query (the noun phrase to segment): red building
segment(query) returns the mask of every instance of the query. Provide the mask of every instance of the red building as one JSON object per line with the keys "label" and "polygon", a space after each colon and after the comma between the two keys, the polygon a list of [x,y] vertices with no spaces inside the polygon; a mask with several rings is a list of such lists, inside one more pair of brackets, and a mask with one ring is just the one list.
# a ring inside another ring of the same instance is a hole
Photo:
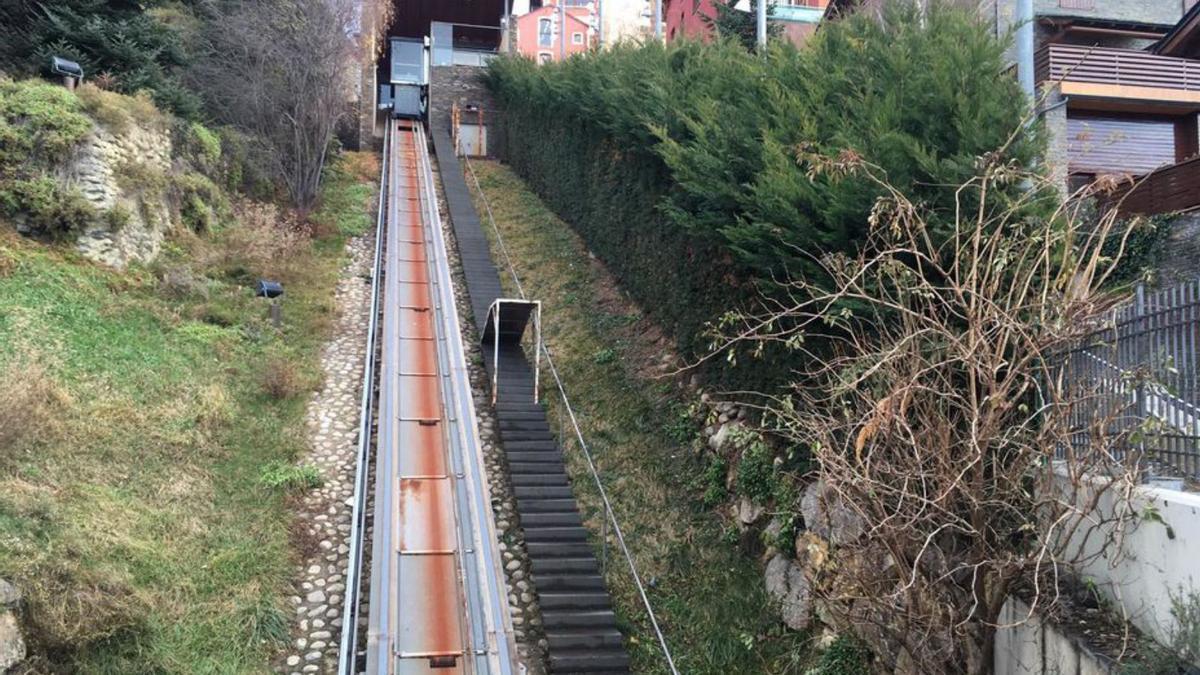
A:
{"label": "red building", "polygon": [[[664,0],[664,24],[665,36],[668,41],[683,38],[709,39],[712,34],[711,19],[717,14],[716,3],[725,0]],[[772,22],[782,27],[784,36],[798,45],[814,32],[823,15],[828,0],[777,0],[772,3],[773,9]],[[739,0],[736,6],[739,10],[749,12],[754,9],[750,0]]]}
{"label": "red building", "polygon": [[568,2],[561,12],[559,7],[551,3],[515,18],[516,30],[516,48],[518,52],[541,63],[560,60],[564,56],[586,52],[592,45],[595,32],[591,24],[591,11],[588,6],[581,6]]}

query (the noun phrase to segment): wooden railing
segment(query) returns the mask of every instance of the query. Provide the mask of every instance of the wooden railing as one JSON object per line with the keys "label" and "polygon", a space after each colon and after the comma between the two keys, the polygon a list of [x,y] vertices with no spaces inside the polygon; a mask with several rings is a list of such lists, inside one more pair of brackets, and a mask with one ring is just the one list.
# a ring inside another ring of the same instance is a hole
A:
{"label": "wooden railing", "polygon": [[1155,55],[1135,50],[1052,44],[1040,49],[1034,64],[1038,82],[1053,81],[1079,82],[1200,91],[1200,61]]}
{"label": "wooden railing", "polygon": [[1200,156],[1170,166],[1164,167],[1141,177],[1134,178],[1132,184],[1118,191],[1109,198],[1109,203],[1116,205],[1121,214],[1133,214],[1150,215],[1190,210],[1200,207]]}

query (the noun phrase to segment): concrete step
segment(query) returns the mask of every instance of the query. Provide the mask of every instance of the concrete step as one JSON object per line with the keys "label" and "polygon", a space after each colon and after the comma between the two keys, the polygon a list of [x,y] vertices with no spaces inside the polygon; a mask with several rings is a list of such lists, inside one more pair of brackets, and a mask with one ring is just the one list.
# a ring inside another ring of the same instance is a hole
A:
{"label": "concrete step", "polygon": [[519,473],[513,472],[510,477],[511,483],[514,487],[521,486],[570,486],[565,472],[560,471],[553,473],[543,473],[539,474]]}
{"label": "concrete step", "polygon": [[528,513],[550,513],[575,512],[577,507],[574,498],[563,498],[561,499],[531,499],[518,502],[517,507],[518,514],[523,518]]}
{"label": "concrete step", "polygon": [[582,649],[596,649],[606,647],[623,647],[623,638],[620,632],[616,630],[590,629],[564,629],[552,632],[546,631],[546,637],[550,645],[551,652],[560,651],[570,651]]}
{"label": "concrete step", "polygon": [[521,516],[520,520],[522,527],[583,526],[578,512],[573,512],[555,513],[533,513]]}
{"label": "concrete step", "polygon": [[560,474],[565,475],[565,467],[562,461],[551,459],[546,461],[532,462],[517,462],[513,461],[510,455],[509,470],[510,474],[514,479],[518,476],[552,474]]}
{"label": "concrete step", "polygon": [[559,451],[559,446],[555,441],[535,440],[511,440],[503,443],[504,448],[507,453],[533,451]]}
{"label": "concrete step", "polygon": [[530,430],[500,429],[501,439],[506,448],[510,442],[519,441],[533,441],[552,442],[555,440],[548,428],[540,430]]}
{"label": "concrete step", "polygon": [[517,466],[519,464],[548,464],[552,466],[563,467],[563,462],[561,453],[556,450],[530,451],[507,452],[507,457],[510,463],[510,468]]}
{"label": "concrete step", "polygon": [[539,589],[538,598],[540,607],[545,611],[552,610],[574,610],[597,611],[611,608],[611,602],[606,592],[584,591],[550,592],[543,592]]}
{"label": "concrete step", "polygon": [[586,542],[588,538],[588,532],[581,526],[531,526],[523,520],[522,525],[527,543],[534,542]]}
{"label": "concrete step", "polygon": [[595,591],[603,592],[607,588],[599,574],[556,575],[535,575],[533,579],[539,593],[552,592]]}
{"label": "concrete step", "polygon": [[549,655],[551,673],[605,673],[628,672],[629,668],[629,658],[622,649],[615,648],[605,650],[569,650],[556,653],[552,650]]}
{"label": "concrete step", "polygon": [[542,431],[549,432],[550,428],[545,419],[523,420],[511,420],[500,415],[498,426],[502,434],[507,431]]}
{"label": "concrete step", "polygon": [[570,499],[574,497],[570,486],[514,486],[513,491],[516,498],[520,501],[530,499]]}
{"label": "concrete step", "polygon": [[531,558],[535,561],[539,558],[578,558],[586,556],[594,556],[592,548],[589,544],[581,542],[526,542],[526,548]]}
{"label": "concrete step", "polygon": [[571,558],[557,558],[531,559],[531,565],[534,576],[545,575],[574,574],[599,574],[599,563],[589,549],[588,555]]}

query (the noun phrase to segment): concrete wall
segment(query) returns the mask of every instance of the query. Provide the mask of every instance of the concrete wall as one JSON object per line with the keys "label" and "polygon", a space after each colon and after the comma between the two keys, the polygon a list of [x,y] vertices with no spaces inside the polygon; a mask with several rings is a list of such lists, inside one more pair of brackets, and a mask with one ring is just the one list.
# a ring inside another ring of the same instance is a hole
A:
{"label": "concrete wall", "polygon": [[[1099,552],[1110,535],[1118,543],[1076,570],[1081,579],[1093,581],[1099,590],[1141,630],[1164,644],[1169,644],[1178,624],[1172,615],[1172,597],[1200,591],[1200,494],[1141,486],[1130,503],[1140,518],[1123,533],[1114,532],[1111,526],[1098,525],[1098,532],[1092,534],[1082,548],[1086,559]],[[1101,496],[1100,517],[1108,517],[1123,503],[1109,492]]]}
{"label": "concrete wall", "polygon": [[1010,598],[1001,612],[998,622],[1001,627],[996,634],[994,663],[996,675],[1105,675],[1118,672],[1117,668],[1076,640],[1067,636],[1063,631],[1036,615],[1030,616],[1029,606],[1020,600]]}

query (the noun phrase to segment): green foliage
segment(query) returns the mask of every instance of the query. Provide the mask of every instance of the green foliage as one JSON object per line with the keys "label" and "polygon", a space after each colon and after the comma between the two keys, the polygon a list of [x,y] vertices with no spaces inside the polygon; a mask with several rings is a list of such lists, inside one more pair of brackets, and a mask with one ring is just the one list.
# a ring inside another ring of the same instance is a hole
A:
{"label": "green foliage", "polygon": [[294,492],[299,492],[322,486],[323,482],[319,469],[312,465],[296,465],[279,462],[266,466],[262,471],[259,483],[268,488]]}
{"label": "green foliage", "polygon": [[101,215],[77,191],[64,189],[48,174],[54,164],[64,158],[91,130],[93,124],[81,111],[82,105],[76,97],[64,88],[33,80],[13,82],[0,80],[0,215],[22,225],[35,235],[56,238],[75,233],[97,220]]}
{"label": "green foliage", "polygon": [[203,125],[197,122],[190,122],[187,126],[187,131],[185,139],[185,144],[192,158],[206,168],[215,168],[221,158],[222,145],[220,136]]}
{"label": "green foliage", "polygon": [[[1112,274],[1110,281],[1115,284],[1128,284],[1143,280],[1160,260],[1171,232],[1172,218],[1168,215],[1156,215],[1148,217],[1137,217],[1125,241],[1123,254]],[[1125,228],[1115,228],[1117,232],[1104,242],[1103,252],[1106,256],[1115,257],[1121,249],[1122,243],[1120,235],[1124,233]]]}
{"label": "green foliage", "polygon": [[727,499],[727,492],[725,486],[725,482],[728,469],[728,463],[723,457],[713,456],[709,461],[702,474],[701,487],[703,491],[702,502],[705,507],[710,509],[719,505]]}
{"label": "green foliage", "polygon": [[187,172],[173,177],[173,191],[179,207],[180,218],[184,225],[195,232],[207,232],[219,229],[222,223],[229,221],[232,216],[232,208],[226,195],[212,180],[202,174],[194,172]]}
{"label": "green foliage", "polygon": [[79,62],[88,78],[104,75],[118,91],[130,94],[148,90],[157,104],[183,117],[195,118],[201,109],[199,99],[178,81],[178,72],[187,61],[179,33],[160,22],[144,10],[143,4],[124,0],[62,0],[52,3],[35,2],[30,0],[0,0],[0,67],[22,75],[48,74],[50,56],[60,56]]}
{"label": "green foliage", "polygon": [[861,642],[852,637],[840,634],[822,655],[817,665],[807,671],[805,675],[864,675],[870,672],[870,652]]}
{"label": "green foliage", "polygon": [[82,106],[78,98],[64,88],[35,80],[15,81],[0,80],[0,177],[10,176],[24,168],[42,168],[64,157],[91,129],[91,122],[82,112]]}
{"label": "green foliage", "polygon": [[766,504],[774,497],[779,487],[779,481],[774,468],[774,455],[761,436],[746,431],[735,438],[735,444],[741,447],[741,455],[737,465],[736,487],[738,494],[749,498],[757,504]]}
{"label": "green foliage", "polygon": [[[736,8],[739,0],[719,0],[713,4],[717,14],[710,17],[706,15],[703,17],[719,37],[735,40],[746,49],[755,49],[757,42],[756,14],[759,0],[752,0],[750,11],[743,11]],[[768,39],[780,38],[783,32],[782,25],[769,20],[775,15],[775,3],[769,3],[766,8],[768,17]]]}
{"label": "green foliage", "polygon": [[[710,349],[706,326],[779,273],[817,274],[813,258],[823,251],[853,251],[864,238],[871,210],[882,190],[863,178],[811,174],[807,157],[836,158],[849,151],[879,166],[893,184],[930,209],[936,237],[955,208],[954,186],[973,176],[978,156],[998,150],[1021,124],[1028,103],[1006,70],[1002,44],[964,10],[935,4],[923,23],[911,4],[891,4],[881,22],[859,15],[826,26],[801,50],[779,41],[761,57],[732,42],[623,45],[591,56],[539,67],[522,58],[498,58],[489,67],[489,83],[508,111],[502,142],[506,159],[616,274],[633,297],[676,338],[685,355],[696,356]],[[709,374],[725,385],[762,391],[788,374],[779,354],[764,354],[758,364],[707,363]],[[1039,133],[1019,134],[1006,153],[1015,164],[1032,166],[1041,146]]]}
{"label": "green foliage", "polygon": [[55,180],[46,176],[39,176],[34,178],[0,181],[0,213],[25,227],[31,234],[55,239],[63,239],[78,233],[104,216],[76,190],[65,189]]}

